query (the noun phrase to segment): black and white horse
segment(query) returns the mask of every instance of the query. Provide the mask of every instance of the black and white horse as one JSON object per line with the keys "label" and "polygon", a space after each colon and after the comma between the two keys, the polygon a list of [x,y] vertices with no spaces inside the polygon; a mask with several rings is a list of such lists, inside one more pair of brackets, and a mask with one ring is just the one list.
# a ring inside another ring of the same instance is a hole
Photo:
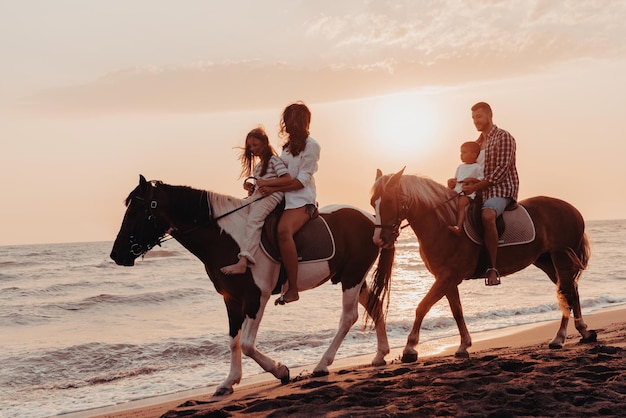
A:
{"label": "black and white horse", "polygon": [[[139,185],[127,196],[126,203],[127,209],[118,235],[113,246],[111,257],[118,265],[133,266],[135,259],[162,242],[165,235],[169,234],[204,263],[206,271],[216,289],[223,297],[228,312],[231,359],[230,374],[217,388],[215,395],[232,394],[234,385],[240,382],[242,375],[242,352],[253,359],[264,369],[285,383],[289,382],[289,368],[257,350],[255,341],[267,302],[278,287],[280,265],[260,249],[255,253],[256,262],[242,275],[224,275],[219,269],[236,261],[249,207],[237,210],[246,204],[247,200],[183,186],[171,186],[158,181],[148,181],[141,175]],[[334,238],[335,248],[334,255],[325,261],[301,263],[299,267],[298,288],[302,290],[312,289],[331,279],[342,286],[343,306],[338,332],[314,370],[313,375],[328,375],[328,366],[332,364],[339,346],[358,317],[358,302],[363,305],[373,320],[377,337],[377,352],[371,364],[383,365],[389,350],[385,321],[385,299],[388,295],[389,285],[394,255],[394,249],[379,249],[371,240],[374,230],[374,217],[356,208],[343,206],[320,215],[326,222]],[[377,258],[378,262],[370,289],[365,279]],[[231,212],[228,216],[218,216]]]}

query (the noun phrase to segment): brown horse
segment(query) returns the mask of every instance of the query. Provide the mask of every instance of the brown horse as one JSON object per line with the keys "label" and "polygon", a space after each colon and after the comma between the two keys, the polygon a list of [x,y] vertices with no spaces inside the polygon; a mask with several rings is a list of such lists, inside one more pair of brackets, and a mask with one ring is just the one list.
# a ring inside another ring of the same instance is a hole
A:
{"label": "brown horse", "polygon": [[[471,339],[465,323],[458,289],[458,285],[466,278],[474,277],[482,247],[465,236],[459,237],[449,232],[446,225],[456,224],[456,205],[454,191],[428,178],[411,175],[403,175],[404,169],[394,175],[383,175],[379,169],[372,191],[371,203],[376,210],[377,224],[373,241],[382,247],[392,247],[399,234],[401,222],[406,219],[418,238],[420,255],[425,265],[435,278],[435,282],[417,307],[415,321],[403,352],[402,361],[407,362],[417,361],[420,326],[425,316],[434,304],[446,296],[460,333],[461,343],[455,355],[459,357],[468,357],[467,348],[471,346]],[[573,314],[576,328],[582,336],[582,342],[594,342],[597,337],[596,332],[588,330],[582,316],[577,284],[581,273],[586,268],[589,257],[589,248],[581,214],[569,203],[549,197],[534,197],[519,202],[527,211],[535,224],[536,238],[530,243],[503,247],[498,250],[497,268],[503,276],[519,271],[532,264],[543,270],[557,287],[557,300],[563,316],[555,338],[549,343],[550,348],[561,348],[566,338],[570,310]]]}
{"label": "brown horse", "polygon": [[[289,368],[260,352],[256,346],[256,338],[266,305],[272,293],[277,293],[280,265],[259,249],[255,255],[256,263],[248,268],[244,274],[227,276],[219,269],[236,261],[249,207],[246,200],[183,186],[171,186],[158,181],[148,181],[140,175],[140,183],[126,198],[127,209],[118,235],[113,246],[111,257],[118,265],[133,266],[135,260],[163,241],[164,235],[169,234],[204,263],[206,272],[223,298],[228,312],[231,359],[230,373],[217,389],[215,395],[225,395],[233,392],[233,385],[239,383],[242,376],[242,353],[248,355],[262,367],[284,383],[289,382]],[[299,267],[298,286],[300,290],[312,289],[332,279],[333,283],[341,283],[343,306],[337,334],[313,371],[313,375],[326,375],[340,345],[358,317],[358,303],[362,304],[373,319],[378,345],[372,365],[383,365],[389,349],[386,331],[384,302],[388,291],[394,257],[394,249],[381,249],[370,240],[374,230],[374,217],[356,208],[337,206],[329,211],[320,210],[320,215],[326,222],[334,237],[335,250],[330,259],[301,263]],[[378,263],[371,285],[366,282],[367,273],[378,258]]]}

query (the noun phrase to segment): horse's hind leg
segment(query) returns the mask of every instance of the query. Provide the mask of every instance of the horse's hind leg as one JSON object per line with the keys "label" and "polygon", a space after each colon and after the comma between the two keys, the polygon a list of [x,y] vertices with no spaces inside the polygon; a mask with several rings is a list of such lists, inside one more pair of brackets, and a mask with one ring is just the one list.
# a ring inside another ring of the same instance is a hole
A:
{"label": "horse's hind leg", "polygon": [[574,316],[575,326],[583,338],[582,341],[596,341],[596,331],[589,331],[583,319],[578,290],[577,283],[578,278],[582,270],[580,266],[566,251],[551,253],[549,257],[543,256],[534,264],[544,271],[557,286],[557,301],[562,313],[561,322],[557,333],[553,339],[549,344],[549,347],[555,349],[561,349],[567,337],[567,329],[569,321],[570,311]]}
{"label": "horse's hind leg", "polygon": [[364,283],[359,294],[359,301],[365,308],[368,315],[373,319],[377,338],[377,353],[371,364],[374,366],[381,366],[386,364],[385,357],[390,351],[386,329],[386,323],[383,313],[383,309],[379,300],[377,298],[375,306],[370,306],[368,302],[373,296],[366,283]]}
{"label": "horse's hind leg", "polygon": [[554,338],[549,342],[549,347],[553,349],[561,349],[567,336],[567,329],[569,322],[570,310],[569,305],[560,292],[559,283],[559,279],[553,259],[553,254],[549,253],[544,253],[535,261],[534,265],[536,266],[546,273],[550,279],[557,287],[557,302],[562,313],[561,322]]}
{"label": "horse's hind leg", "polygon": [[358,318],[358,308],[359,294],[361,286],[357,285],[352,288],[343,290],[342,295],[342,313],[338,330],[330,345],[313,371],[313,376],[323,376],[329,374],[328,366],[332,364],[339,348],[345,337]]}
{"label": "horse's hind leg", "polygon": [[597,339],[597,333],[592,330],[588,330],[583,318],[578,289],[578,280],[584,268],[575,253],[568,251],[555,258],[555,264],[557,268],[559,279],[559,286],[558,294],[563,295],[573,314],[575,327],[582,337],[581,342],[595,342]]}

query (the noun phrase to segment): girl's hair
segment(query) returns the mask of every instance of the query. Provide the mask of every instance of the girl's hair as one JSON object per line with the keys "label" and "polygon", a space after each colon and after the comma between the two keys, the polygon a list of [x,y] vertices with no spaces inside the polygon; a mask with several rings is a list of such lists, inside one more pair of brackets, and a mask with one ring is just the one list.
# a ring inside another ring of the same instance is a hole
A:
{"label": "girl's hair", "polygon": [[[244,148],[240,156],[241,166],[242,166],[241,177],[248,177],[253,174],[255,157],[259,157],[262,165],[261,176],[266,174],[270,159],[272,155],[276,155],[275,151],[269,142],[269,139],[263,127],[260,126],[254,129],[253,129],[247,134]],[[249,138],[251,137],[259,140],[263,142],[263,146],[260,151],[260,155],[253,155],[249,148],[247,143]]]}
{"label": "girl's hair", "polygon": [[296,102],[286,107],[281,118],[279,135],[288,139],[283,146],[283,150],[290,152],[294,157],[303,151],[306,145],[306,140],[309,135],[309,129],[311,118],[311,113],[307,106],[302,102]]}

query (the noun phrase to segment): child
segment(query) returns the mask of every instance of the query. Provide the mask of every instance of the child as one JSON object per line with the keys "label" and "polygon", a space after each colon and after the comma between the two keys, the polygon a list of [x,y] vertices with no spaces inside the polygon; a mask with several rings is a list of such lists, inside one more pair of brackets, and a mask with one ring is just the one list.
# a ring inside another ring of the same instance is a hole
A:
{"label": "child", "polygon": [[[257,180],[271,180],[273,184],[280,185],[291,181],[291,177],[285,164],[277,155],[270,143],[267,135],[262,127],[258,127],[249,132],[246,138],[245,147],[240,157],[242,168],[241,177],[249,177],[252,173]],[[254,199],[254,203],[251,204],[245,228],[244,238],[240,244],[239,262],[219,269],[226,275],[245,274],[248,264],[256,264],[253,254],[258,248],[263,225],[267,215],[283,200],[283,192],[275,192],[268,195],[263,195],[252,187],[250,183],[246,181],[243,188],[248,191],[249,199]],[[258,158],[258,164],[254,164]]]}
{"label": "child", "polygon": [[457,208],[457,224],[448,226],[449,230],[456,234],[457,236],[461,236],[462,232],[461,228],[465,219],[465,210],[471,200],[475,198],[475,193],[468,196],[462,194],[462,190],[463,182],[467,179],[481,180],[484,178],[483,167],[476,162],[481,150],[481,146],[476,142],[470,141],[462,144],[460,150],[460,156],[463,163],[458,166],[455,176],[456,182],[454,189],[459,194]]}

